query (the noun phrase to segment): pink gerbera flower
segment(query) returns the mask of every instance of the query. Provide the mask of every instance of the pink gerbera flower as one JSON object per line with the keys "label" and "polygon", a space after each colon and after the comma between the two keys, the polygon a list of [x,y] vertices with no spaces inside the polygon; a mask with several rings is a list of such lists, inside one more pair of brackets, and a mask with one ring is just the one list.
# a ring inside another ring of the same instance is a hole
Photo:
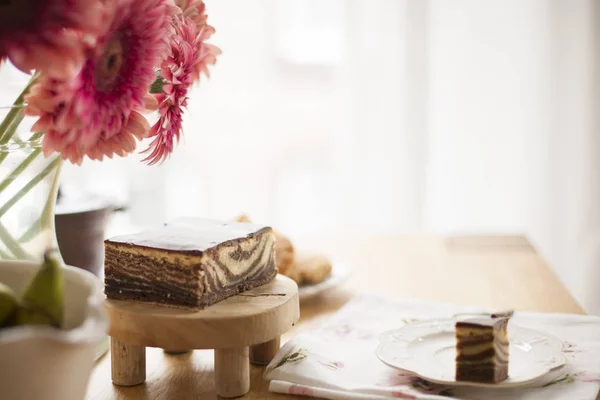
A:
{"label": "pink gerbera flower", "polygon": [[172,17],[175,10],[170,0],[117,0],[113,19],[106,34],[98,38],[98,44],[89,53],[81,72],[72,79],[61,79],[48,75],[43,75],[27,96],[25,114],[39,117],[32,130],[45,132],[43,143],[44,154],[60,151],[63,158],[79,165],[85,156],[99,161],[105,156],[112,157],[114,153],[122,157],[136,148],[136,139],[140,140],[146,136],[150,127],[142,113],[157,106],[155,98],[148,93],[148,88],[155,78],[155,67],[160,65],[169,52],[168,39],[172,34]]}
{"label": "pink gerbera flower", "polygon": [[111,3],[115,0],[0,0],[0,62],[7,57],[20,70],[29,73],[33,70],[46,71],[62,78],[75,75],[85,60],[85,51],[90,41],[105,28],[112,11]]}
{"label": "pink gerbera flower", "polygon": [[146,152],[151,153],[143,160],[152,165],[164,161],[173,149],[174,140],[179,140],[181,134],[183,109],[187,106],[188,93],[189,89],[202,71],[208,71],[207,64],[214,64],[220,50],[214,46],[208,46],[204,41],[205,36],[202,32],[198,32],[195,21],[187,17],[181,16],[174,21],[175,34],[171,39],[171,55],[164,61],[160,74],[164,81],[163,93],[156,95],[159,103],[159,120],[151,129],[149,136],[154,138]]}
{"label": "pink gerbera flower", "polygon": [[181,9],[182,15],[185,18],[191,18],[196,24],[199,32],[201,30],[202,26],[206,25],[207,17],[205,13],[205,5],[203,0],[175,0],[175,4]]}
{"label": "pink gerbera flower", "polygon": [[197,31],[200,36],[197,41],[198,45],[202,47],[201,51],[204,53],[203,62],[196,64],[193,75],[194,82],[199,80],[202,72],[207,76],[209,76],[209,72],[207,66],[216,63],[216,56],[221,53],[220,49],[213,45],[206,43],[207,40],[215,33],[215,29],[211,26],[207,24],[207,18],[205,3],[201,0],[175,0],[176,5],[181,8],[183,18],[190,18],[195,22]]}

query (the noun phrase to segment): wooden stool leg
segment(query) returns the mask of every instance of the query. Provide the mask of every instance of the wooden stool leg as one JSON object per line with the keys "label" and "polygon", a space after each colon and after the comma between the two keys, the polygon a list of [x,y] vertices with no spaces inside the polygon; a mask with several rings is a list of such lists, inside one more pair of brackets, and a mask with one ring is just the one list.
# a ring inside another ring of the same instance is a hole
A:
{"label": "wooden stool leg", "polygon": [[249,347],[243,347],[241,348],[215,349],[214,356],[215,380],[217,395],[221,397],[230,398],[242,396],[248,392],[250,388],[249,359]]}
{"label": "wooden stool leg", "polygon": [[146,362],[145,347],[141,346],[126,344],[111,337],[111,363],[112,381],[115,385],[122,386],[132,386],[140,384],[144,382],[146,377]]}
{"label": "wooden stool leg", "polygon": [[276,337],[270,341],[254,345],[250,347],[250,361],[255,364],[266,365],[270,363],[280,349],[280,337]]}

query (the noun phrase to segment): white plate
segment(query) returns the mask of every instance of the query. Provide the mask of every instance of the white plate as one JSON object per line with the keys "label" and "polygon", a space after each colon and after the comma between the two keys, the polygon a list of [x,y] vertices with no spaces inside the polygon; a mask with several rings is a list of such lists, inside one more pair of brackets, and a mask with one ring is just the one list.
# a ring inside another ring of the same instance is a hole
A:
{"label": "white plate", "polygon": [[399,329],[385,333],[380,337],[381,342],[376,352],[379,359],[388,365],[414,373],[422,378],[435,383],[454,385],[505,388],[521,386],[528,384],[552,370],[566,364],[566,359],[563,353],[563,343],[558,339],[545,333],[519,327],[510,320],[508,328],[508,333],[510,345],[509,376],[506,380],[496,384],[489,384],[455,381],[455,321],[454,319],[410,323]]}
{"label": "white plate", "polygon": [[333,260],[332,265],[332,271],[330,276],[321,283],[309,285],[303,285],[299,287],[299,297],[300,301],[306,300],[338,286],[344,283],[350,277],[350,270],[346,265],[338,260]]}

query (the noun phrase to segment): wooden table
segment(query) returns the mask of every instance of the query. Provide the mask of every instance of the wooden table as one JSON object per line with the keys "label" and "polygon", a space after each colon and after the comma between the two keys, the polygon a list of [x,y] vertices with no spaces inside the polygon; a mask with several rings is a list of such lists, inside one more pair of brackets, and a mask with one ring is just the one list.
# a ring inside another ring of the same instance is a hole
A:
{"label": "wooden table", "polygon": [[[283,337],[283,342],[296,332],[307,329],[338,309],[356,294],[362,292],[375,292],[400,297],[408,297],[498,308],[512,308],[523,311],[585,313],[526,239],[519,236],[469,236],[444,238],[428,236],[372,236],[368,237],[347,237],[343,239],[315,238],[297,241],[306,249],[325,252],[345,261],[353,268],[353,275],[345,286],[301,305],[301,320],[289,334]],[[213,362],[213,351],[201,351],[175,356],[165,355],[161,349],[147,349],[147,378],[144,384],[128,388],[111,385],[110,356],[105,356],[99,361],[92,374],[87,398],[91,400],[136,399],[151,400],[168,399],[214,399]],[[263,367],[251,366],[251,391],[244,399],[278,399],[295,398],[268,392],[268,383],[262,379]]]}

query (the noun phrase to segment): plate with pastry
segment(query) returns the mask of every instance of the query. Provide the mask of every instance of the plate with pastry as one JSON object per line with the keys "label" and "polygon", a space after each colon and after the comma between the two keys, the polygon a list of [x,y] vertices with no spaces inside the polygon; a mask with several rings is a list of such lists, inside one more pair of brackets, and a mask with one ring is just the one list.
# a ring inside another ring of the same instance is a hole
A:
{"label": "plate with pastry", "polygon": [[564,365],[566,361],[563,351],[563,343],[558,339],[546,333],[521,327],[510,321],[512,312],[453,319],[422,321],[410,323],[399,329],[382,334],[376,353],[379,359],[390,366],[411,372],[428,381],[444,385],[508,388],[518,387],[528,385],[549,372]]}
{"label": "plate with pastry", "polygon": [[291,272],[291,276],[299,285],[299,295],[300,301],[303,301],[333,289],[343,284],[350,277],[350,271],[346,264],[338,260],[331,261],[326,256],[320,255],[304,255],[299,257],[297,264],[293,268]]}
{"label": "plate with pastry", "polygon": [[[284,234],[278,230],[273,228],[273,233],[276,240],[275,245],[276,265],[279,273],[292,279],[298,284],[299,290],[299,300],[303,301],[335,288],[344,283],[350,277],[350,270],[344,263],[339,260],[332,261],[332,259],[323,254],[311,253],[297,249],[290,239]],[[243,214],[235,218],[235,222],[253,223],[247,215]]]}

